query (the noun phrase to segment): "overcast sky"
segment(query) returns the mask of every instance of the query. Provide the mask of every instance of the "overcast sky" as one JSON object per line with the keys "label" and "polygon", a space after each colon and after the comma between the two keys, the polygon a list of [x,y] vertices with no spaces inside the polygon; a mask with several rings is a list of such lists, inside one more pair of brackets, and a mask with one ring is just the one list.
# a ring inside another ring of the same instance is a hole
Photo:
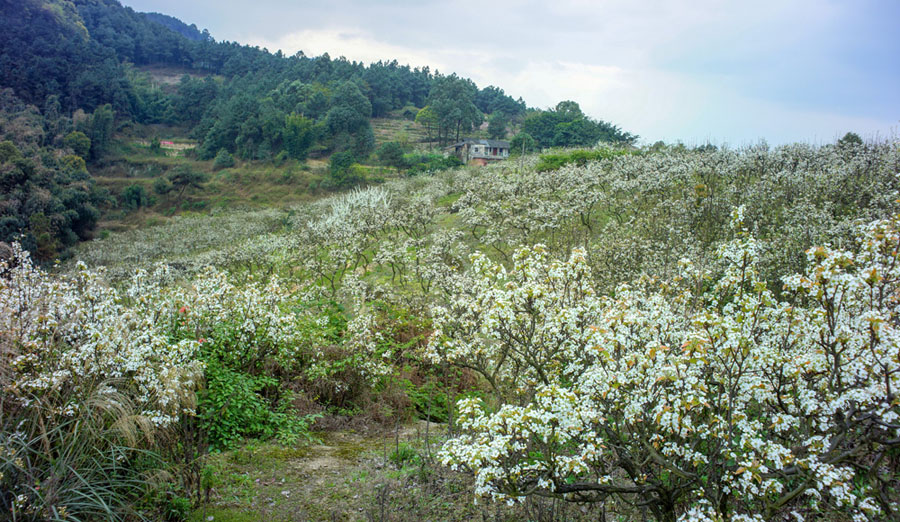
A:
{"label": "overcast sky", "polygon": [[549,107],[567,98],[578,102],[586,113],[640,135],[645,143],[657,140],[743,145],[764,138],[771,143],[798,141],[818,143],[832,141],[850,129],[867,138],[898,136],[900,125],[900,0],[733,0],[542,0],[533,2],[449,0],[338,0],[326,2],[275,0],[123,0],[136,10],[162,12],[209,30],[215,38],[254,45],[291,54],[301,50],[309,56],[324,54],[367,62],[386,59],[469,77],[480,86],[497,85],[514,97],[523,97],[529,106]]}

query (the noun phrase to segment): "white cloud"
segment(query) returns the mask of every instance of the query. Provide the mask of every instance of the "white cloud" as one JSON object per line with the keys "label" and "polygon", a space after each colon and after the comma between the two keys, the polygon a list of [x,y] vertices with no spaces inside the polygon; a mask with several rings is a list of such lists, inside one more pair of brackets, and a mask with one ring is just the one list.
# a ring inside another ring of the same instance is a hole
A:
{"label": "white cloud", "polygon": [[354,29],[308,29],[287,34],[273,40],[263,37],[250,37],[248,44],[266,48],[273,52],[280,49],[289,56],[301,50],[308,56],[317,56],[327,52],[333,59],[342,56],[352,60],[368,63],[384,60],[396,60],[401,63],[415,66],[429,66],[433,69],[442,68],[436,53],[430,53],[383,42],[364,32]]}

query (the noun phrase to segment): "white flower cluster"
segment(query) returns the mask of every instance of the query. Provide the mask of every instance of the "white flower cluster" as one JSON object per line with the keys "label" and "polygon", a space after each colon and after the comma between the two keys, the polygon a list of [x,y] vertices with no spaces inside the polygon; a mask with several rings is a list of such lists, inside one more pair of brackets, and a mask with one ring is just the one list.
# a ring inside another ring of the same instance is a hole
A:
{"label": "white flower cluster", "polygon": [[209,264],[220,266],[233,262],[232,257],[237,255],[242,262],[246,256],[258,256],[257,250],[271,251],[271,246],[266,242],[260,242],[259,237],[280,230],[286,222],[288,214],[283,211],[269,209],[250,211],[213,212],[208,215],[194,215],[176,216],[163,223],[113,235],[104,239],[98,239],[79,245],[75,258],[91,267],[103,266],[107,268],[106,277],[116,280],[128,279],[136,268],[148,269],[155,263],[162,262],[190,273],[194,272]]}
{"label": "white flower cluster", "polygon": [[435,308],[435,329],[428,355],[479,372],[496,392],[486,403],[471,399],[458,403],[462,434],[446,443],[441,454],[444,464],[474,470],[479,494],[510,500],[538,492],[578,501],[625,497],[649,508],[658,519],[711,520],[768,520],[790,516],[801,520],[822,510],[840,511],[857,521],[898,516],[898,499],[883,494],[897,486],[884,455],[900,448],[900,218],[876,221],[860,230],[856,251],[819,247],[808,251],[808,270],[785,278],[780,300],[756,272],[761,249],[743,225],[743,208],[732,215],[734,238],[717,250],[725,269],[717,281],[683,263],[683,275],[662,281],[646,279],[619,287],[611,297],[597,297],[584,251],[575,249],[567,261],[554,260],[542,245],[516,251],[510,271],[480,255],[473,256],[470,291],[458,294],[450,305]]}
{"label": "white flower cluster", "polygon": [[14,244],[14,257],[0,263],[0,342],[4,357],[9,363],[9,373],[3,375],[3,393],[25,405],[39,405],[49,416],[70,416],[98,390],[117,394],[138,406],[142,414],[160,426],[169,424],[180,413],[193,407],[190,398],[202,369],[195,356],[199,344],[194,340],[172,341],[153,315],[129,306],[127,296],[105,285],[100,273],[88,270],[81,263],[73,275],[54,277],[35,267],[26,253]]}

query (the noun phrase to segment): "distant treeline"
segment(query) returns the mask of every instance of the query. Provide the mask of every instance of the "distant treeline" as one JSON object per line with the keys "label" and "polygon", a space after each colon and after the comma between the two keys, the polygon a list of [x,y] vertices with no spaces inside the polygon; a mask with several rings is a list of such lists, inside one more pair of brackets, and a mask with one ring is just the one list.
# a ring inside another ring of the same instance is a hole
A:
{"label": "distant treeline", "polygon": [[[268,158],[284,150],[297,156],[296,125],[307,126],[299,117],[309,120],[315,140],[334,150],[352,149],[359,154],[370,152],[371,130],[362,120],[382,116],[406,107],[405,115],[415,119],[420,108],[430,107],[420,119],[441,143],[458,137],[489,118],[494,136],[505,137],[508,125],[531,118],[534,123],[526,127],[539,146],[592,144],[600,139],[629,142],[636,138],[612,125],[579,115],[578,121],[557,130],[558,118],[541,118],[546,111],[528,110],[523,99],[514,99],[496,86],[479,89],[471,80],[432,72],[428,67],[414,68],[388,60],[369,65],[327,55],[309,57],[300,52],[292,56],[231,42],[216,42],[209,34],[172,17],[156,13],[138,13],[114,0],[0,0],[5,15],[0,21],[0,73],[2,84],[27,103],[42,107],[49,96],[56,95],[62,110],[70,113],[78,108],[88,111],[109,103],[120,120],[187,125],[203,143],[202,154],[211,158],[221,147],[244,158]],[[130,66],[164,65],[194,72],[174,89],[163,89]]]}
{"label": "distant treeline", "polygon": [[[417,120],[431,142],[444,146],[487,122],[491,138],[506,139],[513,128],[522,131],[513,140],[517,153],[543,147],[592,145],[600,141],[632,143],[636,136],[584,115],[575,102],[565,101],[550,110],[533,109],[494,86],[479,88],[469,79],[400,64],[395,60],[366,64],[324,54],[313,58],[299,52],[292,56],[232,42],[218,42],[206,31],[159,13],[138,13],[114,0],[0,0],[0,86],[3,106],[0,112],[0,141],[6,142],[0,165],[3,175],[0,197],[0,242],[24,235],[28,244],[50,254],[88,234],[97,218],[96,203],[104,197],[94,194],[88,169],[108,151],[111,135],[124,123],[179,125],[201,143],[196,153],[201,160],[232,155],[245,160],[305,159],[310,152],[340,157],[341,163],[363,162],[374,152],[375,140],[369,119],[390,116]],[[176,85],[161,85],[140,67],[162,67],[186,73]],[[60,192],[76,180],[87,196],[74,198]]]}

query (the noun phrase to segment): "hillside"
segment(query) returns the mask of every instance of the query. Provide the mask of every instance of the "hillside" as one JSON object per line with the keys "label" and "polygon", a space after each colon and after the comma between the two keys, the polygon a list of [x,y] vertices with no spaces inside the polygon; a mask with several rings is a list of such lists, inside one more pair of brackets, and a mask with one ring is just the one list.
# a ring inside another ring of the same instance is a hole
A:
{"label": "hillside", "polygon": [[[444,168],[453,163],[442,158],[441,147],[462,133],[484,136],[483,122],[493,121],[492,136],[505,137],[515,128],[527,133],[529,147],[592,145],[598,141],[633,143],[637,137],[584,115],[574,102],[563,102],[549,111],[529,109],[522,99],[515,100],[496,86],[478,87],[470,80],[402,65],[395,60],[365,64],[324,56],[284,55],[230,42],[217,42],[207,34],[166,15],[138,13],[114,0],[4,0],[0,32],[0,89],[9,89],[0,138],[25,157],[43,156],[42,166],[53,172],[67,169],[57,162],[62,156],[83,158],[92,192],[89,205],[69,201],[62,206],[80,213],[82,222],[73,233],[71,220],[51,218],[48,226],[31,223],[33,214],[62,215],[48,207],[29,212],[23,196],[8,188],[2,196],[5,201],[19,201],[4,206],[5,225],[0,231],[0,242],[25,234],[29,248],[49,260],[75,242],[90,237],[101,214],[105,222],[122,218],[122,211],[152,205],[153,194],[142,195],[155,180],[143,179],[127,185],[122,170],[114,166],[149,160],[131,145],[176,139],[198,144],[177,163],[192,172],[191,194],[215,206],[224,200],[292,201],[297,199],[252,194],[254,185],[223,190],[221,182],[206,192],[198,190],[215,169],[207,162],[221,155],[223,166],[236,160],[256,173],[245,177],[254,180],[288,163],[294,171],[316,172],[291,190],[334,190],[385,178],[398,170],[416,173]],[[174,163],[163,161],[148,169],[161,179],[158,188],[172,180]],[[20,107],[27,107],[29,125],[13,124],[23,116]],[[155,208],[163,212],[183,208],[179,205]],[[44,187],[54,194],[60,190],[48,182]],[[329,161],[323,170],[317,160]],[[71,144],[86,143],[84,150]],[[208,199],[197,194],[216,194]]]}
{"label": "hillside", "polygon": [[176,18],[171,16],[159,13],[140,13],[147,19],[165,27],[192,41],[200,41],[209,40],[212,38],[206,30],[200,31],[195,24],[188,25]]}
{"label": "hillside", "polygon": [[[281,208],[188,213],[82,245],[58,275],[41,274],[33,313],[86,297],[54,294],[55,280],[113,285],[95,316],[70,318],[72,328],[104,332],[104,362],[83,377],[95,381],[118,371],[113,361],[125,356],[160,393],[175,385],[156,374],[179,370],[188,389],[204,363],[197,417],[179,417],[179,404],[160,405],[153,396],[135,396],[142,408],[159,408],[159,418],[195,419],[204,437],[193,450],[205,482],[171,485],[154,509],[175,509],[179,517],[288,518],[301,512],[315,519],[401,518],[558,517],[573,520],[639,516],[634,499],[650,502],[659,521],[709,496],[688,474],[733,477],[754,460],[769,467],[793,459],[840,462],[833,472],[860,484],[868,506],[838,497],[824,486],[805,497],[780,496],[781,508],[765,508],[765,497],[745,483],[728,497],[741,512],[826,509],[833,520],[867,509],[891,510],[873,491],[898,491],[897,468],[873,478],[853,471],[869,457],[849,451],[861,444],[891,449],[891,433],[870,416],[897,412],[877,383],[898,374],[900,360],[879,356],[893,334],[893,304],[867,298],[874,283],[878,295],[894,295],[898,233],[896,192],[900,147],[887,144],[757,147],[734,151],[596,149],[420,176]],[[782,402],[796,393],[818,404],[865,396],[869,406],[849,413],[865,426],[855,429],[825,412],[814,426],[781,432],[776,454],[752,445],[726,450],[726,433],[758,438],[802,406]],[[616,445],[648,473],[647,487],[585,506],[564,501],[541,476],[567,484],[579,476],[586,491],[608,479],[633,489],[635,482],[614,469],[603,479],[593,478],[610,464],[590,444]],[[850,339],[840,363],[819,347],[833,324],[843,324]],[[656,463],[650,439],[665,447],[695,447],[696,453]],[[39,341],[49,360],[94,346],[85,339],[63,347]],[[796,391],[762,378],[783,371],[803,374]],[[830,324],[822,297],[838,291],[846,304]],[[670,486],[686,495],[675,507],[660,503],[653,492]],[[787,486],[819,476],[812,467],[774,480]],[[752,410],[759,422],[727,428],[727,417]],[[543,500],[515,489],[523,479],[553,498]],[[829,388],[830,372],[855,375],[845,388]],[[833,446],[818,446],[815,438],[840,431],[846,436]],[[665,414],[710,431],[672,428]],[[871,317],[883,320],[883,337],[869,338]],[[53,368],[42,363],[22,373],[36,379]],[[498,471],[494,458],[516,463],[514,475]],[[151,352],[130,332],[141,332],[159,347]],[[837,370],[808,372],[807,365],[838,364]],[[102,275],[85,274],[78,262],[105,269]],[[733,391],[716,388],[732,370]],[[531,438],[539,429],[559,434],[544,440]],[[493,443],[518,440],[496,455]],[[614,418],[620,432],[601,431]],[[668,478],[673,466],[689,477]],[[543,169],[565,155],[562,168]],[[560,457],[580,468],[557,467]],[[223,452],[208,456],[205,443]]]}
{"label": "hillside", "polygon": [[[871,521],[900,519],[900,142],[896,139],[864,140],[852,132],[831,143],[742,146],[639,144],[637,135],[586,114],[575,100],[538,109],[496,87],[388,59],[368,64],[300,53],[291,56],[212,38],[207,31],[162,13],[138,13],[114,0],[0,0],[0,521],[235,521],[343,520],[759,522],[764,520]],[[511,157],[481,167],[444,151],[463,137],[510,140]]]}

